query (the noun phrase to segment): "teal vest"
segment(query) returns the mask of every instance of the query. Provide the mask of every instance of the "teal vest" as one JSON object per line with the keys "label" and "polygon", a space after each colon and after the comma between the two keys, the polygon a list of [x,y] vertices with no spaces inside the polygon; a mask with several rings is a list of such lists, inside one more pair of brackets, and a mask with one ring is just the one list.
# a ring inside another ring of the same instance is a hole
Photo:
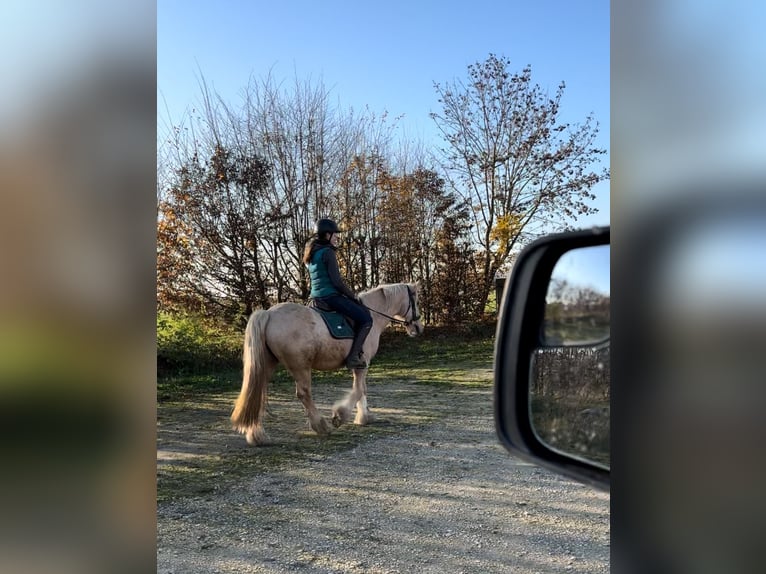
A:
{"label": "teal vest", "polygon": [[308,265],[311,283],[311,290],[310,294],[311,298],[320,298],[338,294],[337,291],[330,281],[325,264],[322,260],[322,255],[325,250],[330,248],[328,245],[317,250],[312,257]]}

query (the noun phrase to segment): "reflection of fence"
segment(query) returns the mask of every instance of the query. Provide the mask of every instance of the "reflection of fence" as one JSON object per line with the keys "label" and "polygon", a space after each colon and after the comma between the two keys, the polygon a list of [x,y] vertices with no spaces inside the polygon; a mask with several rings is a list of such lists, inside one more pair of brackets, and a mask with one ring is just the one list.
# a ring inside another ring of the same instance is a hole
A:
{"label": "reflection of fence", "polygon": [[538,349],[535,356],[532,386],[532,395],[565,398],[576,398],[597,401],[609,400],[610,394],[610,351],[608,344],[600,347],[559,347]]}
{"label": "reflection of fence", "polygon": [[541,439],[561,451],[578,454],[582,456],[608,465],[610,458],[609,436],[610,422],[610,352],[608,344],[598,347],[563,347],[538,349],[534,356],[531,393],[533,422]]}

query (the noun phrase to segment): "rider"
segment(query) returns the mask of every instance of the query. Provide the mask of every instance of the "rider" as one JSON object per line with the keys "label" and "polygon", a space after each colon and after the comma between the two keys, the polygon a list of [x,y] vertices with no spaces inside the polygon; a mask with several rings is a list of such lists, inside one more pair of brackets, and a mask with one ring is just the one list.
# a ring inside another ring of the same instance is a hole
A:
{"label": "rider", "polygon": [[358,296],[349,289],[341,278],[336,256],[339,229],[335,221],[328,219],[321,219],[316,222],[314,229],[314,237],[306,244],[303,259],[309,270],[311,282],[311,298],[320,301],[330,308],[353,320],[355,336],[349,353],[345,361],[346,367],[350,369],[362,369],[368,366],[363,353],[363,345],[372,326],[372,316],[362,304]]}

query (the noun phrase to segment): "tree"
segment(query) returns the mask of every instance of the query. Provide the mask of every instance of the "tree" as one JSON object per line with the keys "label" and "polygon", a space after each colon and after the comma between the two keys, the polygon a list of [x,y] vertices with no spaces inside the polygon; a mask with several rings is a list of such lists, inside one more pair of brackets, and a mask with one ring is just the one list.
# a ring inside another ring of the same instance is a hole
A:
{"label": "tree", "polygon": [[248,83],[241,108],[225,102],[202,83],[202,105],[179,126],[175,126],[160,151],[158,203],[158,301],[160,305],[224,310],[227,315],[236,307],[246,314],[255,308],[266,308],[275,302],[307,300],[309,292],[307,272],[301,257],[315,220],[332,216],[347,232],[343,239],[359,243],[346,248],[340,264],[361,273],[349,278],[358,291],[376,284],[379,255],[376,224],[377,172],[384,164],[390,130],[384,116],[346,114],[328,105],[328,92],[322,87],[296,81],[293,90],[284,90],[269,77]]}
{"label": "tree", "polygon": [[270,178],[270,168],[258,155],[237,157],[219,145],[209,159],[201,161],[196,156],[176,170],[176,178],[159,204],[158,235],[157,239],[158,295],[160,304],[167,307],[193,307],[234,318],[241,310],[238,305],[243,304],[246,317],[256,306],[269,307],[268,287],[270,270],[263,260],[258,244],[263,192]]}
{"label": "tree", "polygon": [[552,99],[531,78],[531,67],[527,66],[519,73],[509,73],[510,60],[490,54],[486,61],[468,66],[468,82],[455,81],[447,85],[434,84],[443,112],[431,114],[447,145],[443,150],[448,176],[453,186],[471,205],[474,239],[480,250],[478,277],[481,296],[473,312],[478,317],[483,311],[496,274],[525,240],[553,227],[561,227],[579,214],[588,214],[596,211],[587,203],[595,197],[589,192],[596,183],[609,178],[608,168],[593,172],[591,166],[607,151],[593,147],[599,126],[590,115],[579,125],[559,121],[560,106],[565,86],[562,81]]}
{"label": "tree", "polygon": [[275,300],[308,299],[308,275],[302,262],[303,248],[315,220],[329,210],[332,189],[346,158],[333,142],[342,137],[343,127],[339,127],[335,111],[328,104],[328,94],[321,82],[315,85],[296,80],[292,90],[283,89],[269,76],[262,80],[251,80],[246,89],[243,108],[234,114],[237,119],[229,130],[239,135],[238,139],[259,152],[271,167],[273,176],[269,182],[267,195],[270,206],[270,215],[262,221],[262,248],[273,270]]}
{"label": "tree", "polygon": [[339,253],[339,263],[351,288],[358,291],[381,284],[381,262],[385,256],[385,248],[381,240],[379,220],[381,197],[381,180],[390,172],[391,156],[390,149],[392,134],[396,124],[390,121],[387,113],[377,115],[367,110],[363,116],[349,115],[345,123],[344,137],[338,141],[346,152],[347,162],[337,185],[332,209],[345,233],[341,237],[342,247]]}
{"label": "tree", "polygon": [[460,295],[465,293],[466,274],[473,265],[473,253],[466,240],[460,245],[461,238],[465,239],[467,212],[454,195],[445,190],[445,182],[436,171],[420,165],[413,172],[400,175],[382,174],[380,184],[383,194],[378,218],[381,240],[385,255],[381,260],[381,273],[387,282],[419,280],[424,303],[420,307],[427,322],[437,321],[454,322],[464,318],[458,311],[466,300]]}
{"label": "tree", "polygon": [[478,301],[476,253],[471,244],[469,214],[466,208],[457,207],[444,220],[434,237],[433,266],[429,281],[430,287],[428,298],[428,318],[434,322],[447,324],[463,322],[472,317]]}
{"label": "tree", "polygon": [[378,219],[377,215],[380,198],[379,181],[381,172],[386,172],[383,158],[374,154],[370,157],[360,153],[352,158],[340,181],[336,202],[336,209],[343,232],[340,239],[342,247],[339,254],[339,261],[350,288],[357,291],[377,285],[380,281],[380,262],[383,255],[380,248]]}

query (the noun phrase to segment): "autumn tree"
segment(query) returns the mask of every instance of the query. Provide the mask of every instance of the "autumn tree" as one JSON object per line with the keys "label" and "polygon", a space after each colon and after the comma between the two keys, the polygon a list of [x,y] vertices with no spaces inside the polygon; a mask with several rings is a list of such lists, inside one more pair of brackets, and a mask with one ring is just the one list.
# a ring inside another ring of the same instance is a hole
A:
{"label": "autumn tree", "polygon": [[527,66],[520,73],[511,73],[509,59],[490,55],[486,61],[468,66],[468,82],[457,80],[445,85],[434,84],[443,111],[430,114],[446,142],[443,153],[449,178],[453,186],[471,205],[474,240],[480,251],[478,274],[480,297],[473,312],[477,317],[483,312],[495,275],[509,260],[522,243],[542,232],[564,227],[576,216],[595,212],[589,203],[594,197],[591,190],[597,183],[609,177],[607,168],[596,171],[593,164],[607,152],[594,146],[599,124],[589,115],[580,125],[560,121],[560,108],[565,86],[562,82],[552,97],[532,81],[531,67]]}
{"label": "autumn tree", "polygon": [[339,261],[349,287],[357,291],[369,288],[380,283],[380,265],[382,257],[378,219],[379,206],[381,197],[379,185],[380,175],[386,171],[385,160],[379,155],[358,154],[352,158],[339,183],[334,212],[338,214],[337,218],[343,232],[340,237],[341,247],[339,254]]}
{"label": "autumn tree", "polygon": [[380,179],[383,195],[378,223],[382,240],[382,250],[385,255],[381,262],[381,273],[387,282],[396,282],[411,281],[415,270],[415,262],[423,249],[420,243],[420,223],[416,213],[417,193],[412,176],[407,175],[397,176],[385,172]]}
{"label": "autumn tree", "polygon": [[463,278],[470,282],[468,269],[474,268],[474,252],[467,237],[467,208],[455,195],[445,189],[445,180],[434,170],[419,163],[413,171],[396,174],[383,169],[379,172],[378,183],[380,201],[377,214],[378,271],[383,282],[400,282],[419,281],[421,292],[421,312],[427,322],[455,322],[464,317],[458,311],[466,302]]}
{"label": "autumn tree", "polygon": [[157,239],[158,295],[161,305],[191,307],[232,318],[240,312],[239,303],[243,305],[246,316],[256,307],[269,307],[268,286],[272,280],[269,267],[258,246],[263,202],[262,196],[270,176],[270,168],[259,155],[239,156],[219,145],[209,158],[192,157],[175,171],[175,176],[159,204],[158,235]]}
{"label": "autumn tree", "polygon": [[480,299],[477,276],[476,253],[470,237],[471,228],[469,210],[464,206],[457,206],[456,210],[446,217],[434,235],[434,246],[432,258],[432,268],[429,281],[428,310],[430,320],[437,323],[451,324],[464,322],[473,318],[475,309]]}
{"label": "autumn tree", "polygon": [[[159,154],[158,227],[158,294],[160,304],[225,309],[239,308],[246,312],[286,300],[306,301],[309,291],[308,276],[302,260],[303,248],[317,219],[331,216],[347,231],[343,239],[354,243],[342,249],[341,264],[351,273],[352,286],[358,290],[374,286],[378,277],[378,244],[376,238],[377,171],[384,165],[390,129],[384,117],[342,111],[329,105],[328,93],[321,84],[297,81],[287,89],[269,77],[248,83],[241,106],[225,101],[201,82],[201,104],[179,125],[174,126]],[[262,179],[253,180],[255,162],[263,169]]]}
{"label": "autumn tree", "polygon": [[331,211],[337,219],[342,230],[339,262],[350,287],[357,291],[373,287],[384,281],[381,274],[381,263],[385,255],[380,229],[380,211],[382,196],[381,183],[386,174],[390,173],[392,168],[392,155],[391,146],[396,120],[391,121],[386,112],[379,115],[366,110],[363,115],[353,114],[346,116],[344,137],[341,141],[348,159],[337,186]]}

